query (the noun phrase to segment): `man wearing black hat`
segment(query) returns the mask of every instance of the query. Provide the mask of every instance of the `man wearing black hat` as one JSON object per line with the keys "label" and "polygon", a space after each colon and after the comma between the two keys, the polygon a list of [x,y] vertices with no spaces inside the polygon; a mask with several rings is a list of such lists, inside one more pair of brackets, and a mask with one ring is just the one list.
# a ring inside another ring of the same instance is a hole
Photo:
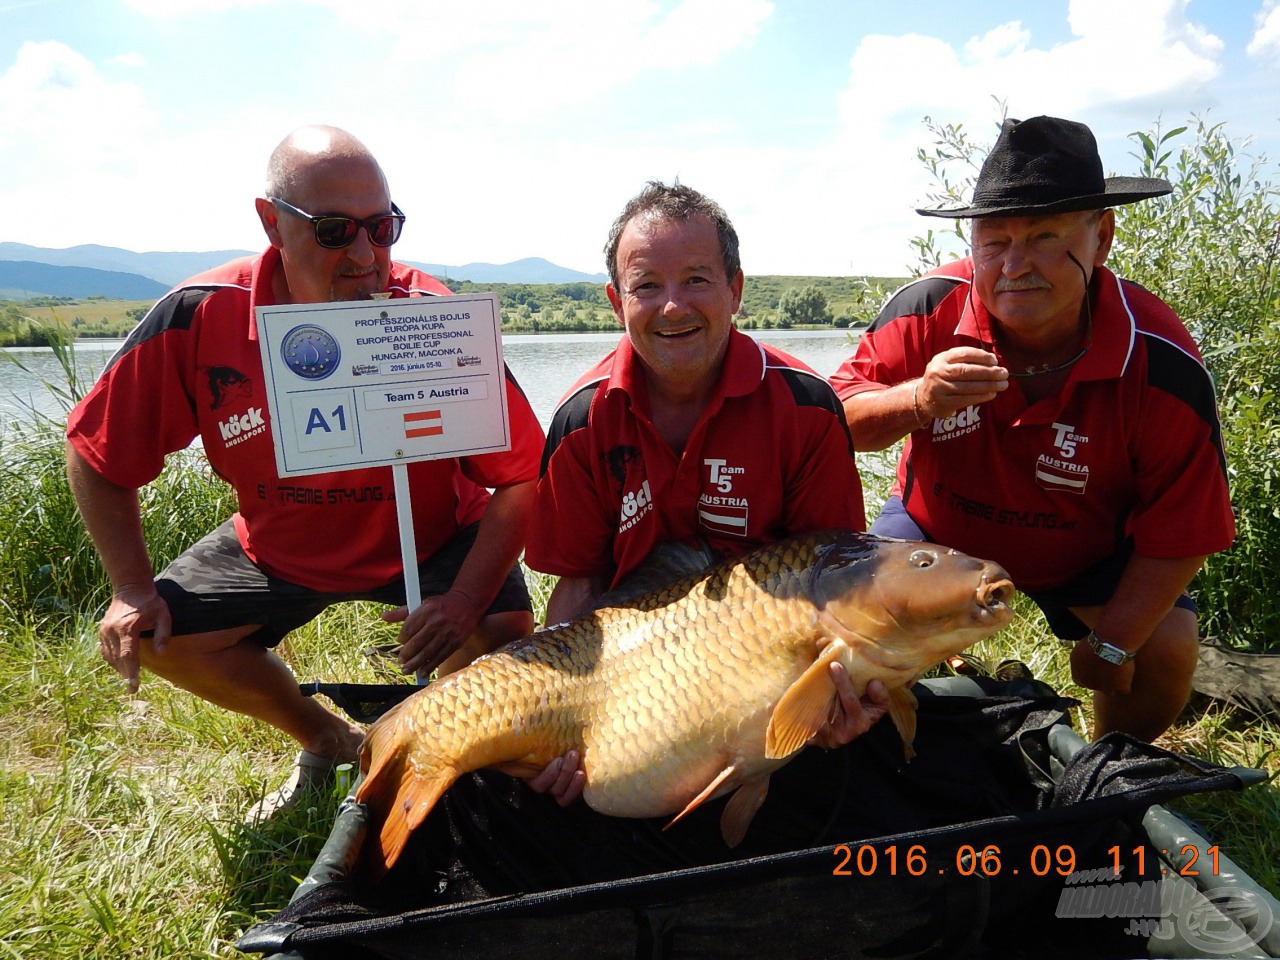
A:
{"label": "man wearing black hat", "polygon": [[1148,292],[1104,268],[1114,236],[1114,207],[1170,193],[1167,181],[1104,176],[1094,137],[1084,124],[1043,116],[1023,121],[1007,120],[979,175],[970,207],[919,211],[923,215],[971,219],[971,256],[940,267],[894,294],[833,380],[858,450],[882,449],[908,436],[889,500],[871,530],[885,535],[931,540],[1001,562],[1043,611],[1054,634],[1073,645],[1074,680],[1095,692],[1095,737],[1117,729],[1150,740],[1169,728],[1189,696],[1197,651],[1196,607],[1185,591],[1207,555],[1230,547],[1234,532],[1213,385],[1189,333],[1168,306]]}

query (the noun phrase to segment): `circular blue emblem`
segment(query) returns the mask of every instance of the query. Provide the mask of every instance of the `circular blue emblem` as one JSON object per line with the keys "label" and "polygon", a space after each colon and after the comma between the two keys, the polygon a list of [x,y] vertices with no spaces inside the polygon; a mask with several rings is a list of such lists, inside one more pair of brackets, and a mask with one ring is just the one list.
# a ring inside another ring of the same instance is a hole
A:
{"label": "circular blue emblem", "polygon": [[295,327],[286,334],[281,345],[281,356],[288,368],[297,375],[309,380],[321,380],[332,374],[339,364],[341,353],[338,343],[327,331],[318,326],[308,324]]}

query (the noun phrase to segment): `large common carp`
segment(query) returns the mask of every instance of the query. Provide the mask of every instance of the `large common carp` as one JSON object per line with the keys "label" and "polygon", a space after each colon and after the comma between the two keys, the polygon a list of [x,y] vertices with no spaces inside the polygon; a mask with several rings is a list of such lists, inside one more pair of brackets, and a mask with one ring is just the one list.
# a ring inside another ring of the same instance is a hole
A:
{"label": "large common carp", "polygon": [[571,749],[581,752],[587,804],[605,814],[637,818],[688,812],[707,800],[736,789],[721,818],[722,833],[730,846],[740,841],[766,793],[768,778],[826,724],[837,700],[829,665],[842,662],[860,695],[872,679],[882,680],[893,699],[890,714],[909,750],[915,727],[914,698],[906,687],[925,669],[997,630],[1011,619],[1012,586],[1003,568],[938,546],[836,531],[777,542],[619,606],[607,607],[516,641],[408,697],[370,729],[362,750],[363,781],[357,793],[381,831],[365,845],[367,861],[376,874],[394,864],[412,831],[459,775],[484,767],[529,774]]}

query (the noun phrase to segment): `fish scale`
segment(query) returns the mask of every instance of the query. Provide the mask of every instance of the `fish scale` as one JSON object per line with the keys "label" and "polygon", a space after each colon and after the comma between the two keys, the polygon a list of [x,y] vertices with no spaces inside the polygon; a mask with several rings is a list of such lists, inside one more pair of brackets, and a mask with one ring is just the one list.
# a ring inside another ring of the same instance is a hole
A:
{"label": "fish scale", "polygon": [[767,778],[824,726],[837,698],[826,663],[842,662],[860,695],[873,677],[890,689],[893,720],[909,743],[915,724],[906,687],[920,671],[997,629],[1012,616],[1006,602],[1012,590],[1003,569],[938,547],[844,532],[826,532],[779,542],[622,605],[605,608],[514,642],[408,698],[371,728],[362,751],[363,780],[357,793],[382,828],[366,852],[373,872],[385,871],[444,790],[464,772],[488,766],[528,775],[572,749],[581,753],[585,801],[600,812],[633,818],[685,812],[715,796],[743,788],[725,810],[722,825],[727,842],[739,840],[764,793]]}
{"label": "fish scale", "polygon": [[[626,717],[629,737],[598,737],[588,729],[584,738],[593,755],[592,775],[584,795],[593,808],[614,815],[649,816],[669,811],[673,796],[684,795],[686,803],[740,752],[743,728],[753,728],[770,706],[771,678],[787,660],[811,662],[815,644],[813,612],[785,597],[795,591],[781,588],[778,578],[792,569],[783,565],[807,566],[805,557],[770,554],[751,564],[728,569],[669,606],[652,628],[657,649],[636,649],[614,659],[603,677],[609,694],[600,700],[606,714]],[[666,677],[697,676],[701,690],[713,690],[719,678],[720,696],[670,697]],[[709,614],[728,608],[739,613],[729,620]],[[708,593],[721,598],[719,607],[707,603]],[[641,660],[640,669],[632,669],[631,658]],[[607,637],[627,636],[625,629]],[[743,670],[751,663],[763,669]],[[656,702],[648,693],[657,688]],[[663,606],[666,595],[654,599]]]}

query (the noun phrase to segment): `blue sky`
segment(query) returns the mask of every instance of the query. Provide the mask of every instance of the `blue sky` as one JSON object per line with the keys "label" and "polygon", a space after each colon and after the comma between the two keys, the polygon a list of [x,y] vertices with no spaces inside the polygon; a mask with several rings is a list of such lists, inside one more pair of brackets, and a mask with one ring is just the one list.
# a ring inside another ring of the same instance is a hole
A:
{"label": "blue sky", "polygon": [[288,130],[305,123],[327,122],[350,129],[376,152],[409,219],[396,256],[431,263],[504,262],[532,255],[595,273],[609,221],[646,180],[679,178],[722,202],[739,228],[747,273],[900,273],[912,257],[908,239],[931,224],[913,214],[929,183],[915,152],[930,141],[922,117],[963,124],[986,141],[994,136],[1000,98],[1016,118],[1045,112],[1085,121],[1096,131],[1108,172],[1134,173],[1129,132],[1205,114],[1271,157],[1280,156],[1280,0],[1060,0],[960,3],[955,0],[498,0],[448,4],[418,0],[0,0],[0,239],[57,247],[93,242],[139,250],[257,249],[264,243],[252,208],[269,152]]}

